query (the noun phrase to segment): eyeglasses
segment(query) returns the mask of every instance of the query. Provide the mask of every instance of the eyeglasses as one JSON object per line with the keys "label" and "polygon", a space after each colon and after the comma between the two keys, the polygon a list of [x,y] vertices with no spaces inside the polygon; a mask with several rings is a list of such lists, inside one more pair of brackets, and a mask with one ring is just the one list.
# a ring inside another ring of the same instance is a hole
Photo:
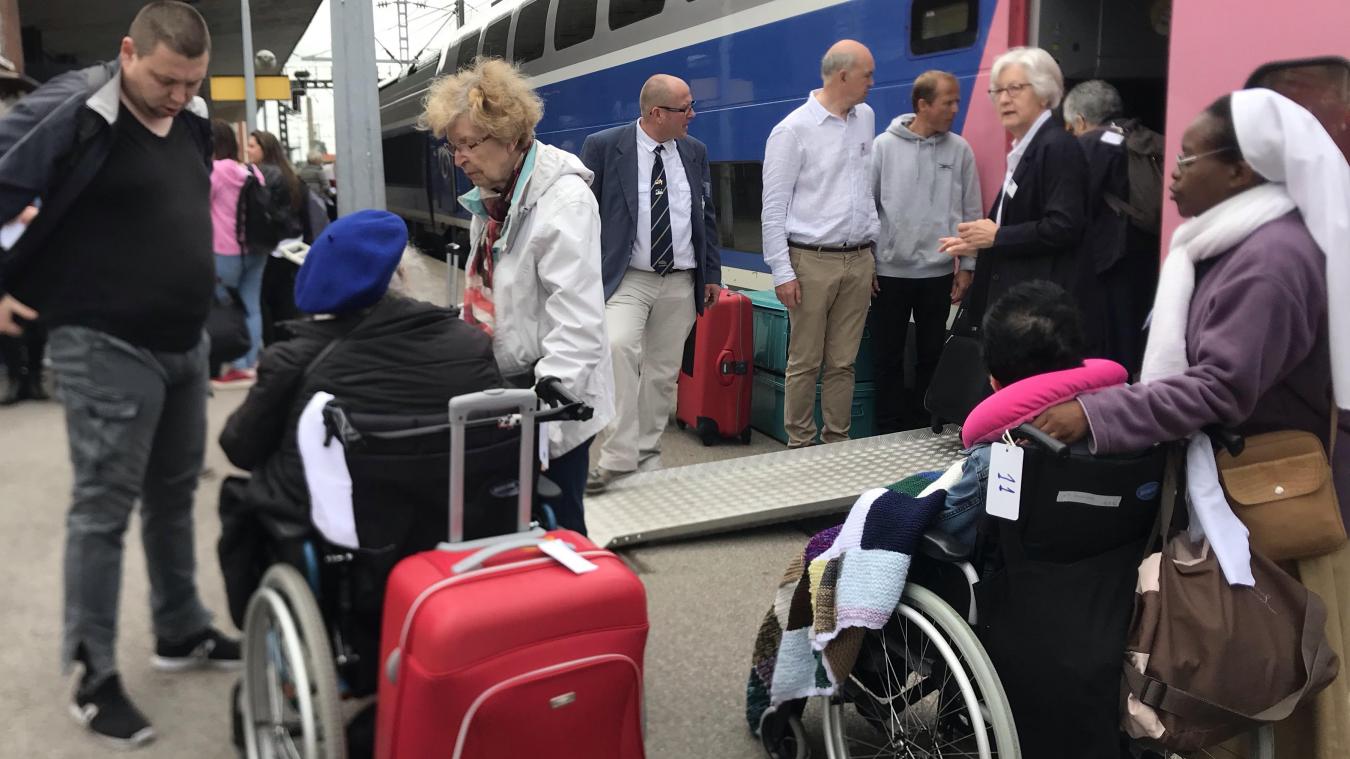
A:
{"label": "eyeglasses", "polygon": [[475,141],[465,143],[457,145],[446,141],[441,145],[441,149],[453,155],[471,152],[492,138],[488,135]]}
{"label": "eyeglasses", "polygon": [[1004,87],[993,87],[988,91],[991,98],[996,99],[1005,92],[1015,99],[1025,90],[1031,87],[1031,83],[1018,83],[1010,84]]}
{"label": "eyeglasses", "polygon": [[1182,152],[1176,156],[1176,167],[1180,170],[1184,170],[1197,161],[1203,158],[1231,151],[1233,149],[1231,146],[1209,151],[1194,155],[1188,155]]}
{"label": "eyeglasses", "polygon": [[687,106],[680,108],[658,105],[654,107],[673,113],[688,113],[694,110],[696,101],[692,100]]}

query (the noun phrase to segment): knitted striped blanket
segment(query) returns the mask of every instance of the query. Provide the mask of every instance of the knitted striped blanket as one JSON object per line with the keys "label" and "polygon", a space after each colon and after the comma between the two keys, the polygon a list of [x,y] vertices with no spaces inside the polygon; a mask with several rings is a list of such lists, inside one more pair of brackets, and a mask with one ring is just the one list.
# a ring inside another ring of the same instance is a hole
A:
{"label": "knitted striped blanket", "polygon": [[857,498],[844,523],[813,535],[803,552],[790,562],[757,635],[747,689],[747,721],[757,735],[765,712],[785,702],[812,696],[830,696],[852,670],[867,629],[880,629],[895,610],[901,596],[913,552],[922,533],[943,505],[946,490],[930,488],[941,473],[928,471],[905,479],[889,487],[869,490]]}

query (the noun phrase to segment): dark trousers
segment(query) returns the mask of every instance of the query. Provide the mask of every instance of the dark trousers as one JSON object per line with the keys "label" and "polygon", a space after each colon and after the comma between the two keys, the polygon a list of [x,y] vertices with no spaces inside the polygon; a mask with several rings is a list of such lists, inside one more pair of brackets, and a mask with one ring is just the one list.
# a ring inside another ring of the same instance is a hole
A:
{"label": "dark trousers", "polygon": [[583,535],[587,534],[585,525],[583,501],[589,465],[589,450],[595,438],[590,438],[572,450],[557,458],[550,459],[548,471],[544,474],[561,489],[561,495],[550,502],[559,527],[577,532]]}
{"label": "dark trousers", "polygon": [[[942,350],[951,303],[952,274],[930,278],[903,278],[878,276],[880,290],[872,304],[872,339],[876,394],[876,421],[880,433],[900,431],[909,412],[918,412]],[[912,395],[906,395],[904,384],[904,361],[908,327],[912,317],[915,326],[916,354],[915,381]]]}
{"label": "dark trousers", "polygon": [[24,325],[24,332],[22,336],[16,337],[5,335],[0,337],[0,360],[4,363],[5,369],[11,383],[25,381],[40,382],[42,374],[42,361],[46,344],[46,330],[38,324],[27,321]]}
{"label": "dark trousers", "polygon": [[279,322],[298,318],[300,314],[295,305],[294,289],[299,267],[287,259],[269,255],[264,266],[259,300],[262,319],[261,333],[264,346],[285,338],[275,326]]}

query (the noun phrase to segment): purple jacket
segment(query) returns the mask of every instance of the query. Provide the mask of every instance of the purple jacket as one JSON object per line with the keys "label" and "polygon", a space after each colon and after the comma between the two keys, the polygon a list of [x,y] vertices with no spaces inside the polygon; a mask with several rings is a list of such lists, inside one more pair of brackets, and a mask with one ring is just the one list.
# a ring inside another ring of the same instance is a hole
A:
{"label": "purple jacket", "polygon": [[[1319,435],[1325,446],[1330,429],[1331,387],[1325,257],[1295,211],[1258,228],[1244,243],[1198,266],[1198,280],[1191,303],[1186,338],[1190,368],[1182,374],[1150,383],[1112,388],[1079,398],[1087,414],[1096,452],[1107,453],[1139,450],[1157,442],[1178,439],[1216,422],[1248,435],[1283,429],[1300,429]],[[1350,418],[1341,413],[1333,471],[1343,516],[1350,524]]]}

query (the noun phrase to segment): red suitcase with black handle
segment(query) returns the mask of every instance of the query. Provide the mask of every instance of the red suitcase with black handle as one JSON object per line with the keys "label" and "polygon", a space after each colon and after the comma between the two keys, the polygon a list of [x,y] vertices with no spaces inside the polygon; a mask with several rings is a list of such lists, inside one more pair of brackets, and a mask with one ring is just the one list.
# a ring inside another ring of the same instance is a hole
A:
{"label": "red suitcase with black handle", "polygon": [[723,288],[717,301],[700,315],[686,344],[684,358],[678,381],[676,421],[682,429],[687,426],[695,429],[704,445],[711,445],[719,439],[739,439],[744,445],[751,441],[750,419],[753,378],[753,313],[750,299],[739,293]]}

